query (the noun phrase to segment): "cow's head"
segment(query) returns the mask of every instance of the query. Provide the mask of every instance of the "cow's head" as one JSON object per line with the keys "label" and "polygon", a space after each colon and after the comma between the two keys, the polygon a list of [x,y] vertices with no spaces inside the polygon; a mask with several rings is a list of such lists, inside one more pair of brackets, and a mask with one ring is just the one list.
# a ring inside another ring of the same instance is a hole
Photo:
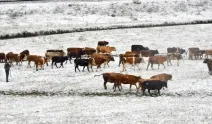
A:
{"label": "cow's head", "polygon": [[163,87],[164,87],[168,88],[167,83],[167,81],[163,81],[164,83],[163,82]]}
{"label": "cow's head", "polygon": [[211,59],[206,59],[202,62],[204,63],[208,63],[210,60]]}

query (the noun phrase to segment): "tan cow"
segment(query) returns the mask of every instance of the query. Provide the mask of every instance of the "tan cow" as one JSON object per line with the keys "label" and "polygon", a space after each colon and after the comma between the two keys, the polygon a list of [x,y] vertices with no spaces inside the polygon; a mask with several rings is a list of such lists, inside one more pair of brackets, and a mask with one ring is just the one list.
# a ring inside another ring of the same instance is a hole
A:
{"label": "tan cow", "polygon": [[193,60],[193,58],[196,50],[197,51],[201,50],[197,47],[193,47],[188,49],[189,55],[189,59],[192,60]]}
{"label": "tan cow", "polygon": [[165,68],[164,62],[167,61],[167,65],[171,64],[172,66],[171,61],[169,58],[170,57],[160,55],[158,56],[153,56],[149,57],[147,68],[146,70],[148,70],[149,65],[151,64],[151,68],[154,70],[153,68],[153,64],[158,64],[158,70],[161,63],[164,67]]}
{"label": "tan cow", "polygon": [[150,77],[150,79],[159,80],[165,81],[172,80],[172,75],[170,74],[162,73],[160,74],[154,75]]}

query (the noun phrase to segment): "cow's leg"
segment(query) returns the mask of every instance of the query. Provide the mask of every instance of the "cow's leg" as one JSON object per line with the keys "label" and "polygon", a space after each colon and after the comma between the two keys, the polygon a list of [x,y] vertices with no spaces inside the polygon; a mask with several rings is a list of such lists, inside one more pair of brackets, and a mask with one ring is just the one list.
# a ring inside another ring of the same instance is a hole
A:
{"label": "cow's leg", "polygon": [[55,61],[55,65],[58,69],[57,63]]}
{"label": "cow's leg", "polygon": [[146,95],[145,92],[146,89],[144,88],[142,88],[143,95]]}
{"label": "cow's leg", "polygon": [[164,67],[165,70],[165,66],[164,63],[162,63]]}
{"label": "cow's leg", "polygon": [[83,65],[83,70],[82,71],[84,72],[85,65],[84,67]]}
{"label": "cow's leg", "polygon": [[[107,85],[106,87],[107,82],[105,80],[104,83],[104,89],[107,90]],[[114,84],[115,86],[115,83]]]}
{"label": "cow's leg", "polygon": [[150,64],[149,61],[146,69],[147,71]]}
{"label": "cow's leg", "polygon": [[130,84],[130,89],[129,90],[131,91],[132,84]]}
{"label": "cow's leg", "polygon": [[54,61],[53,63],[53,60],[51,66],[52,64],[52,69],[53,67]]}
{"label": "cow's leg", "polygon": [[154,70],[153,67],[153,63],[151,63],[151,67],[153,71]]}
{"label": "cow's leg", "polygon": [[148,89],[148,93],[149,93],[151,97],[153,95],[150,93],[150,89]]}
{"label": "cow's leg", "polygon": [[158,70],[160,65],[161,64],[158,64]]}
{"label": "cow's leg", "polygon": [[139,65],[140,64],[136,64],[136,65],[138,68],[138,70],[140,70]]}
{"label": "cow's leg", "polygon": [[89,69],[89,66],[87,66],[88,73],[89,71],[90,73]]}
{"label": "cow's leg", "polygon": [[126,71],[126,66],[123,62],[123,70],[121,71]]}
{"label": "cow's leg", "polygon": [[160,97],[160,89],[158,89],[158,94]]}

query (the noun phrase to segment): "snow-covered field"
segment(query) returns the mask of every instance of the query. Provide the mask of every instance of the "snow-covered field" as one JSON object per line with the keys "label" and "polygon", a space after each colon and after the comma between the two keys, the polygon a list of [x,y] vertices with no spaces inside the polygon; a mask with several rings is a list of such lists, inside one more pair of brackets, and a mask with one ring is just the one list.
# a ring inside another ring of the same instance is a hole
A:
{"label": "snow-covered field", "polygon": [[[212,15],[212,1],[208,0],[121,0],[104,0],[100,1],[96,0],[88,0],[91,2],[82,2],[79,0],[72,1],[68,0],[56,2],[55,1],[49,2],[43,1],[35,2],[30,2],[10,3],[0,4],[0,34],[14,33],[26,31],[30,32],[43,30],[70,29],[82,27],[104,26],[108,26],[122,24],[162,24],[168,22],[188,22],[196,20],[206,20],[211,19]],[[132,2],[134,1],[140,1],[138,2]]]}
{"label": "snow-covered field", "polygon": [[[112,92],[112,84],[108,83],[108,90],[104,90],[102,77],[94,77],[94,75],[106,72],[121,72],[122,68],[118,66],[118,57],[115,57],[115,62],[110,62],[110,67],[102,68],[102,71],[94,72],[74,72],[74,65],[69,63],[64,65],[66,68],[53,68],[45,66],[45,70],[41,70],[37,71],[33,68],[27,68],[27,64],[25,61],[22,66],[16,66],[12,67],[12,76],[9,83],[5,83],[5,76],[2,62],[0,65],[0,92],[4,91],[8,93],[16,93],[22,95],[0,95],[0,123],[53,123],[57,124],[72,123],[82,124],[87,123],[104,123],[111,124],[115,123],[119,124],[156,123],[166,124],[175,123],[210,123],[212,120],[212,109],[211,105],[212,99],[211,97],[212,93],[211,85],[212,78],[208,73],[207,64],[203,64],[203,60],[188,60],[186,54],[184,61],[180,61],[180,66],[177,66],[175,59],[172,61],[173,65],[165,68],[156,69],[157,65],[154,66],[155,70],[150,69],[146,72],[147,58],[145,58],[145,63],[140,64],[141,70],[133,70],[132,66],[127,66],[127,72],[122,72],[124,73],[137,75],[146,78],[159,73],[168,73],[173,75],[173,80],[168,82],[168,88],[161,91],[161,96],[157,97],[144,96],[140,93],[136,95],[135,87],[132,87],[132,91],[129,91],[129,85],[123,85],[123,91]],[[160,53],[165,53],[167,47],[171,47],[176,46],[181,47],[187,50],[190,47],[198,47],[201,49],[208,49],[212,48],[211,40],[212,38],[212,30],[209,25],[195,25],[191,26],[184,26],[157,28],[136,29],[116,30],[93,32],[88,32],[35,37],[5,40],[0,40],[0,51],[6,53],[10,51],[18,53],[26,49],[30,49],[30,54],[44,55],[47,49],[61,49],[66,50],[67,47],[96,47],[98,40],[105,40],[109,41],[110,46],[115,46],[118,50],[112,54],[119,54],[129,50],[132,44],[141,44],[152,49],[158,49]],[[56,93],[52,96],[46,96],[46,92],[48,94]],[[36,92],[41,94],[36,96]],[[35,95],[26,95],[31,93]]]}

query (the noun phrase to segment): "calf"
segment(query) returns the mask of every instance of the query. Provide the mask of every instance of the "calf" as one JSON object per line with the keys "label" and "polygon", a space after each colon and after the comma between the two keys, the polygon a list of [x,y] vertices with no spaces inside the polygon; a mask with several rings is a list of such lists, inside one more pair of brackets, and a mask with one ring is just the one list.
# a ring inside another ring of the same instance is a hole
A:
{"label": "calf", "polygon": [[158,64],[158,70],[161,63],[162,65],[163,63],[164,69],[165,67],[164,62],[167,61],[167,65],[169,65],[169,62],[172,66],[171,61],[168,57],[167,59],[167,56],[151,56],[153,57],[149,57],[147,68],[146,70],[148,70],[149,65],[151,64],[151,67],[154,71],[153,66],[153,64]]}
{"label": "calf", "polygon": [[106,65],[107,64],[109,68],[109,62],[111,61],[115,61],[113,56],[109,54],[105,54],[95,53],[91,55],[91,56],[95,58],[96,57],[97,58],[101,58],[106,60],[104,64],[104,68]]}
{"label": "calf", "polygon": [[88,72],[89,70],[89,65],[90,65],[92,60],[90,59],[76,59],[74,60],[75,68],[75,73],[77,68],[79,72],[80,71],[78,67],[79,66],[83,66],[83,72],[86,65]]}
{"label": "calf", "polygon": [[211,74],[212,76],[212,60],[210,59],[205,59],[203,62],[203,63],[207,63],[208,68],[210,76]]}
{"label": "calf", "polygon": [[64,62],[68,60],[68,57],[66,56],[53,56],[52,59],[52,67],[53,69],[53,64],[55,64],[55,65],[58,69],[57,63],[60,63],[60,67],[58,68],[63,67],[64,69],[63,65],[63,61]]}
{"label": "calf", "polygon": [[151,95],[150,90],[158,90],[158,95],[160,95],[160,92],[161,88],[166,87],[167,89],[167,82],[166,81],[156,80],[147,80],[142,83],[140,83],[141,87],[142,87],[143,95],[145,94],[145,90],[148,89],[148,93],[149,93],[151,97],[152,95],[152,93]]}

